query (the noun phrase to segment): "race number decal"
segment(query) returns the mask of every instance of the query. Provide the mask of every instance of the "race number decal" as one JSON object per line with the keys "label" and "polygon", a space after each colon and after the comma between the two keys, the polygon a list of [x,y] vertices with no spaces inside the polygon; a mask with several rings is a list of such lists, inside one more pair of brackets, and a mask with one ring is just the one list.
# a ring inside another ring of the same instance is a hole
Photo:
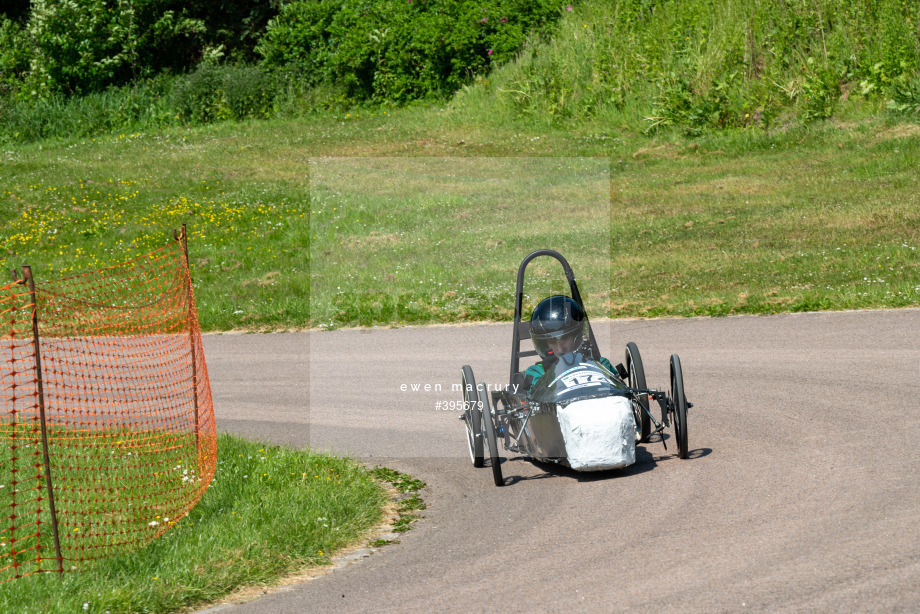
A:
{"label": "race number decal", "polygon": [[608,382],[607,378],[602,374],[592,370],[581,370],[564,374],[559,379],[565,388],[570,390],[579,388],[597,386]]}

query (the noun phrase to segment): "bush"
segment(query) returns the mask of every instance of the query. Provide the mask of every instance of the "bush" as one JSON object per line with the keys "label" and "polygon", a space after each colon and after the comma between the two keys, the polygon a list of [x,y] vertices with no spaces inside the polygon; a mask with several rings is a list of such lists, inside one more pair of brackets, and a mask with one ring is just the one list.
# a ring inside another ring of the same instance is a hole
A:
{"label": "bush", "polygon": [[4,17],[0,17],[0,98],[10,95],[13,91],[18,89],[29,70],[29,59],[28,40],[24,28],[15,22]]}
{"label": "bush", "polygon": [[[277,14],[281,0],[171,0],[171,9],[206,24],[206,30],[202,35],[202,41],[206,48],[222,49],[228,59],[234,62],[255,62],[260,58],[254,51],[255,46],[264,33],[268,20]],[[185,64],[181,68],[185,70],[191,65]]]}
{"label": "bush", "polygon": [[311,76],[314,82],[340,83],[352,99],[400,103],[423,98],[445,98],[474,76],[512,58],[530,37],[541,35],[560,16],[561,3],[550,0],[487,0],[482,2],[447,0],[346,0],[338,2],[327,0],[308,0],[286,4],[269,24],[257,49],[268,67],[294,66]]}
{"label": "bush", "polygon": [[318,2],[294,2],[282,6],[278,16],[268,23],[267,30],[256,49],[263,57],[266,66],[299,71],[305,79],[313,84],[328,76],[327,66],[329,62],[328,49],[329,28],[338,8],[331,2],[316,1]]}
{"label": "bush", "polygon": [[221,66],[202,64],[191,74],[177,79],[173,88],[171,105],[179,118],[196,123],[203,123],[227,119],[262,118],[272,116],[278,87],[275,79],[264,69],[254,66]]}
{"label": "bush", "polygon": [[21,92],[26,98],[45,98],[57,93],[82,95],[154,75],[167,68],[181,68],[189,64],[189,55],[201,46],[194,42],[205,30],[204,23],[169,10],[170,0],[151,0],[137,3],[127,0],[34,0],[25,30],[32,53],[30,69]]}

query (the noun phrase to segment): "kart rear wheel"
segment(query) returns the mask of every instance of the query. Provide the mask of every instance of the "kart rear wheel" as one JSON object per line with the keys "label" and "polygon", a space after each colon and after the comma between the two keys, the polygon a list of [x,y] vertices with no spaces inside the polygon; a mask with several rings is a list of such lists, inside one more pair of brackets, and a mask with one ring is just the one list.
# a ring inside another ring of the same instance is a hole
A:
{"label": "kart rear wheel", "polygon": [[683,380],[680,360],[678,354],[672,354],[670,361],[671,395],[671,401],[673,405],[674,413],[674,426],[678,449],[678,457],[682,459],[688,458],[687,408],[687,402],[685,397]]}
{"label": "kart rear wheel", "polygon": [[461,370],[464,419],[467,428],[469,453],[473,466],[478,468],[484,466],[482,433],[481,429],[482,413],[477,392],[476,384],[471,367],[464,365]]}
{"label": "kart rear wheel", "polygon": [[491,465],[494,482],[496,486],[503,486],[504,483],[498,450],[498,444],[496,434],[496,429],[489,399],[489,394],[484,385],[480,384],[479,391],[479,399],[481,403],[482,411],[482,424],[491,461]]}
{"label": "kart rear wheel", "polygon": [[[626,347],[626,367],[628,375],[628,383],[631,388],[647,389],[643,365],[637,346],[634,342],[629,342]],[[633,400],[632,406],[636,427],[636,438],[638,442],[647,442],[650,432],[649,402],[647,394],[637,395]]]}

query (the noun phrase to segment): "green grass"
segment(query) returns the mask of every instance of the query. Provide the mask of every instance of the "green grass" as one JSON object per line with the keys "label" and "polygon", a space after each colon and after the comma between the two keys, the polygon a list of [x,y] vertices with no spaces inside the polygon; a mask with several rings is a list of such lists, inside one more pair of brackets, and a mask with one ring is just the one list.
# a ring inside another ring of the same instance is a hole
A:
{"label": "green grass", "polygon": [[[414,522],[418,519],[418,511],[425,510],[427,506],[418,494],[418,491],[427,485],[420,480],[386,467],[376,466],[370,473],[379,481],[388,483],[401,494],[396,509],[397,517],[392,526],[393,532],[401,533],[409,530]],[[370,543],[373,548],[400,542],[397,540],[377,539]]]}
{"label": "green grass", "polygon": [[[189,229],[189,249],[201,325],[206,330],[244,327],[258,329],[304,326],[308,319],[308,307],[303,288],[307,287],[309,219],[306,164],[289,163],[286,169],[276,161],[285,154],[275,149],[262,159],[261,167],[250,167],[252,143],[231,134],[229,138],[212,133],[203,140],[181,130],[177,134],[123,135],[75,141],[46,149],[41,145],[5,152],[0,192],[0,265],[4,268],[31,263],[39,281],[93,270],[122,262],[159,246],[172,239],[172,230],[185,222]],[[243,126],[234,126],[231,130],[238,133]]]}
{"label": "green grass", "polygon": [[[916,171],[920,150],[920,126],[871,118],[856,108],[851,118],[786,130],[741,130],[690,139],[676,133],[650,140],[616,132],[525,131],[521,126],[468,127],[465,136],[447,112],[445,126],[411,149],[414,153],[460,155],[463,159],[422,157],[327,161],[312,173],[314,201],[311,223],[313,245],[312,321],[326,327],[412,322],[444,322],[510,319],[516,267],[527,252],[542,247],[556,248],[571,260],[591,313],[614,317],[694,315],[891,307],[920,304],[920,211]],[[533,290],[525,303],[560,289],[561,272],[554,266],[535,269]]]}
{"label": "green grass", "polygon": [[721,315],[739,313],[895,307],[920,304],[920,209],[916,171],[920,156],[920,127],[911,125],[876,127],[865,132],[842,125],[802,134],[809,145],[765,136],[740,145],[725,137],[692,142],[662,143],[613,163],[612,248],[615,258],[609,315]]}
{"label": "green grass", "polygon": [[10,612],[169,612],[214,601],[240,587],[271,583],[288,574],[310,567],[327,564],[331,553],[362,538],[381,518],[381,506],[387,496],[368,471],[350,460],[255,443],[227,435],[218,437],[218,463],[215,478],[199,504],[146,549],[97,561],[80,573],[37,574],[0,584],[0,610]]}
{"label": "green grass", "polygon": [[[807,310],[898,307],[920,304],[917,161],[920,154],[920,128],[910,100],[920,49],[915,41],[893,45],[917,28],[913,9],[888,2],[876,12],[861,7],[827,16],[819,3],[790,7],[703,0],[685,3],[581,2],[562,16],[556,36],[467,87],[448,103],[314,112],[306,117],[60,139],[3,147],[0,156],[0,269],[30,263],[39,281],[121,262],[170,240],[172,227],[188,222],[190,258],[202,330],[265,330],[510,320],[515,268],[532,249],[554,247],[572,262],[590,313],[596,317],[714,315]],[[545,263],[534,269],[525,303],[564,289],[558,269]],[[862,34],[878,21],[885,32],[870,40]]]}
{"label": "green grass", "polygon": [[[49,430],[49,454],[60,545],[64,569],[84,569],[88,561],[135,550],[144,546],[182,518],[199,499],[206,488],[210,467],[207,461],[197,461],[195,433],[167,433],[155,430],[114,429],[101,431],[86,431],[56,427]],[[8,512],[0,527],[0,580],[5,580],[43,570],[58,569],[53,541],[50,509],[44,494],[45,480],[40,431],[32,419],[14,426],[5,422],[0,429],[0,464],[4,469],[0,493],[0,509]]]}
{"label": "green grass", "polygon": [[[39,280],[114,264],[171,239],[171,228],[188,221],[190,258],[203,330],[282,329],[510,319],[515,268],[532,249],[554,247],[571,260],[591,314],[615,317],[777,312],[799,310],[897,307],[920,304],[917,161],[920,156],[920,126],[855,105],[835,119],[802,127],[733,130],[690,138],[675,131],[652,138],[594,124],[577,129],[472,123],[459,112],[432,106],[215,126],[193,130],[12,147],[3,152],[0,180],[0,268],[31,263]],[[561,277],[555,267],[536,269],[530,302],[560,288]]]}
{"label": "green grass", "polygon": [[591,124],[641,133],[676,127],[687,135],[728,128],[800,126],[836,115],[854,103],[911,112],[916,120],[920,102],[920,8],[914,3],[887,0],[871,3],[836,0],[789,3],[724,0],[588,0],[563,13],[552,40],[528,47],[516,60],[478,78],[451,101],[451,106],[474,122],[486,118],[503,123],[525,120],[536,125],[568,126],[576,129]]}
{"label": "green grass", "polygon": [[[516,265],[527,247],[553,246],[570,255],[582,275],[602,280],[607,278],[609,234],[608,219],[609,173],[607,160],[597,158],[413,158],[355,158],[319,161],[312,167],[311,256],[311,316],[320,326],[371,325],[386,322],[444,322],[511,318]],[[544,270],[537,278],[544,292],[554,285]],[[591,306],[602,307],[593,297],[603,295],[604,286],[592,288]],[[540,298],[532,294],[527,300],[534,305]]]}

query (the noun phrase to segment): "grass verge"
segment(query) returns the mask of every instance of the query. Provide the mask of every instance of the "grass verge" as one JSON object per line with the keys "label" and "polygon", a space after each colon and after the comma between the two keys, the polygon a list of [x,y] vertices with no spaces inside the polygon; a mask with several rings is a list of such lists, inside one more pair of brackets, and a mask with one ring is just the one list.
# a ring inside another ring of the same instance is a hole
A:
{"label": "grass verge", "polygon": [[333,552],[362,538],[379,520],[386,495],[371,473],[353,461],[253,442],[222,434],[218,440],[218,467],[213,482],[197,507],[146,549],[96,562],[80,573],[34,575],[0,584],[0,610],[10,612],[168,612],[211,602],[243,586],[269,584],[292,572],[328,563]]}
{"label": "grass verge", "polygon": [[260,168],[249,167],[245,159],[252,144],[211,141],[201,141],[182,130],[175,133],[120,135],[72,142],[57,148],[49,159],[41,145],[28,152],[6,152],[0,182],[0,264],[7,265],[33,264],[38,279],[53,279],[117,264],[154,249],[171,240],[173,229],[188,223],[190,261],[203,330],[223,330],[231,328],[276,329],[301,325],[308,321],[308,306],[303,288],[307,285],[309,208],[305,165],[289,170],[266,159]]}
{"label": "grass verge", "polygon": [[[351,158],[321,162],[312,172],[311,250],[311,312],[314,325],[329,327],[411,322],[450,322],[510,319],[516,268],[525,254],[542,246],[557,249],[571,261],[590,313],[612,317],[682,316],[911,306],[920,304],[920,203],[916,170],[920,154],[919,126],[860,118],[787,131],[736,131],[689,139],[676,133],[650,140],[600,133],[569,133],[551,130],[539,133],[471,133],[459,148],[442,136],[424,152],[445,151],[445,157]],[[560,290],[561,271],[555,267],[536,271],[537,286],[529,301]]]}
{"label": "grass verge", "polygon": [[[198,129],[20,146],[0,153],[0,268],[31,263],[39,279],[99,268],[170,240],[170,229],[186,220],[190,229],[190,258],[203,330],[253,330],[498,320],[509,319],[515,270],[524,255],[539,247],[556,248],[571,260],[592,316],[716,315],[826,309],[920,306],[920,234],[917,167],[920,156],[920,126],[860,109],[809,126],[735,130],[693,137],[670,131],[651,139],[596,122],[566,129],[528,125],[477,123],[447,108],[421,107],[337,114],[297,120],[226,124]],[[534,296],[550,291],[560,275],[554,270],[538,273],[545,284]]]}
{"label": "grass verge", "polygon": [[[211,464],[203,458],[199,461],[194,432],[166,432],[154,429],[114,428],[96,431],[71,428],[58,424],[49,430],[49,451],[61,553],[65,570],[85,570],[88,561],[142,548],[186,515],[206,490]],[[0,465],[3,469],[0,487],[0,508],[10,513],[0,525],[0,582],[58,567],[52,536],[53,525],[45,493],[45,479],[40,431],[33,421],[20,415],[18,423],[0,422]]]}

